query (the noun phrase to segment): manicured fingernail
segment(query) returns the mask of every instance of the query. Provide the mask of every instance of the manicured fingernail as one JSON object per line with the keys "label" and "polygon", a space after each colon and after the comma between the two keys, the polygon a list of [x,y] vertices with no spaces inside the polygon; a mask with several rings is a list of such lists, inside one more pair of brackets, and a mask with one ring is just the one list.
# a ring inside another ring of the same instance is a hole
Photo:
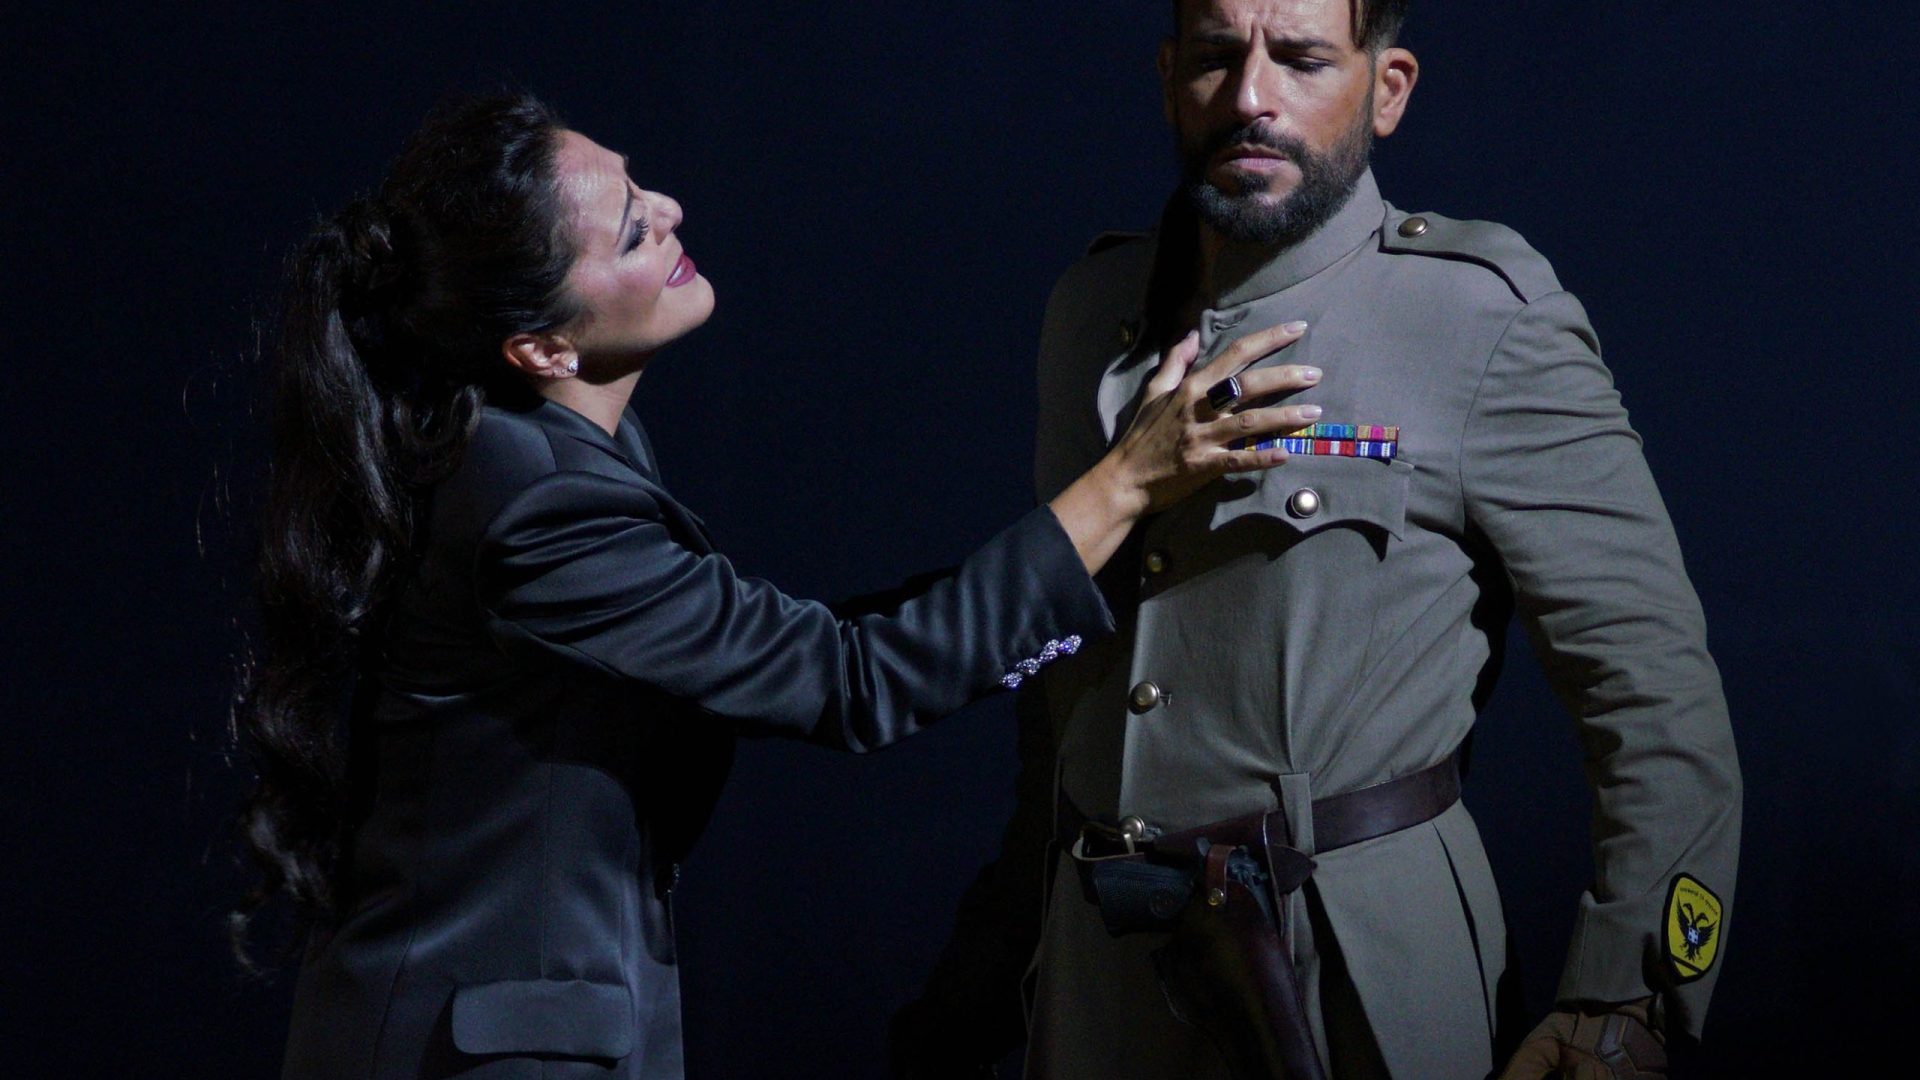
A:
{"label": "manicured fingernail", "polygon": [[1306,405],[1299,408],[1299,414],[1306,419],[1317,419],[1322,415],[1323,411],[1321,407],[1316,405]]}
{"label": "manicured fingernail", "polygon": [[1294,321],[1283,324],[1281,329],[1289,333],[1303,333],[1308,329],[1309,325],[1307,321]]}
{"label": "manicured fingernail", "polygon": [[1312,367],[1306,367],[1301,369],[1301,377],[1308,382],[1318,381],[1322,376],[1322,370]]}

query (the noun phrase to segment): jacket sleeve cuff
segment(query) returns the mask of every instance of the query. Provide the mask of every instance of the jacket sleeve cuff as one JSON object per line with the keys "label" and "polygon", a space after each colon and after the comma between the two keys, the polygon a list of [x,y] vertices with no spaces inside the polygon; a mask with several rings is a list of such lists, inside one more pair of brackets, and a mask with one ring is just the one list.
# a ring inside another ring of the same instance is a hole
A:
{"label": "jacket sleeve cuff", "polygon": [[1115,623],[1106,600],[1087,571],[1074,544],[1050,508],[1042,504],[1018,520],[988,546],[1003,548],[1009,565],[1022,577],[1018,591],[1038,599],[1032,618],[1011,643],[1014,654],[1009,660],[1000,684],[1012,690],[1053,660],[1077,652],[1083,643],[1112,634]]}

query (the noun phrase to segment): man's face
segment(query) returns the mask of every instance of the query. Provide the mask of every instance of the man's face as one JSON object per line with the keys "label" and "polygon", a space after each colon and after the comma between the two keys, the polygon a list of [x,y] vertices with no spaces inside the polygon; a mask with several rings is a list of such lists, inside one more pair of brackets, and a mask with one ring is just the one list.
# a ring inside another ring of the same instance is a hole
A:
{"label": "man's face", "polygon": [[1301,240],[1340,209],[1367,166],[1375,127],[1375,56],[1354,44],[1348,0],[1185,0],[1176,38],[1163,46],[1160,63],[1167,108],[1182,159],[1184,189],[1205,222],[1229,240],[1286,245]]}

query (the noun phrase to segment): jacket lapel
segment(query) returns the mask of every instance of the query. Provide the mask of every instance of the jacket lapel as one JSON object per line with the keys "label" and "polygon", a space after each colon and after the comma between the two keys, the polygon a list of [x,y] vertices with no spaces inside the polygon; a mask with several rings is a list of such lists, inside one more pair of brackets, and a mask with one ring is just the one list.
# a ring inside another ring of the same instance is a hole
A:
{"label": "jacket lapel", "polygon": [[709,554],[715,550],[711,534],[702,520],[669,493],[660,479],[651,444],[635,413],[629,408],[624,415],[616,435],[612,435],[579,413],[551,401],[543,401],[536,412],[539,421],[567,437],[592,447],[623,467],[654,494],[669,528],[688,549],[700,554]]}
{"label": "jacket lapel", "polygon": [[676,518],[684,531],[697,538],[700,543],[687,546],[704,554],[715,550],[711,535],[703,520],[689,508],[680,503],[666,491],[652,443],[636,412],[630,406],[620,426],[619,439],[635,462],[638,471],[658,489],[663,509]]}

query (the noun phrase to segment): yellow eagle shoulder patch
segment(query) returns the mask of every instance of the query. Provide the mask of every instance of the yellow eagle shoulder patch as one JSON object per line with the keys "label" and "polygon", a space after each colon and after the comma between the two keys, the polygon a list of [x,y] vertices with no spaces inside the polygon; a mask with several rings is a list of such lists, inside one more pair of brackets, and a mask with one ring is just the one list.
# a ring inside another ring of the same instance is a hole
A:
{"label": "yellow eagle shoulder patch", "polygon": [[1666,958],[1678,982],[1685,983],[1704,976],[1712,966],[1720,944],[1723,906],[1719,898],[1701,882],[1687,874],[1679,874],[1671,884],[1665,908],[1664,942]]}

